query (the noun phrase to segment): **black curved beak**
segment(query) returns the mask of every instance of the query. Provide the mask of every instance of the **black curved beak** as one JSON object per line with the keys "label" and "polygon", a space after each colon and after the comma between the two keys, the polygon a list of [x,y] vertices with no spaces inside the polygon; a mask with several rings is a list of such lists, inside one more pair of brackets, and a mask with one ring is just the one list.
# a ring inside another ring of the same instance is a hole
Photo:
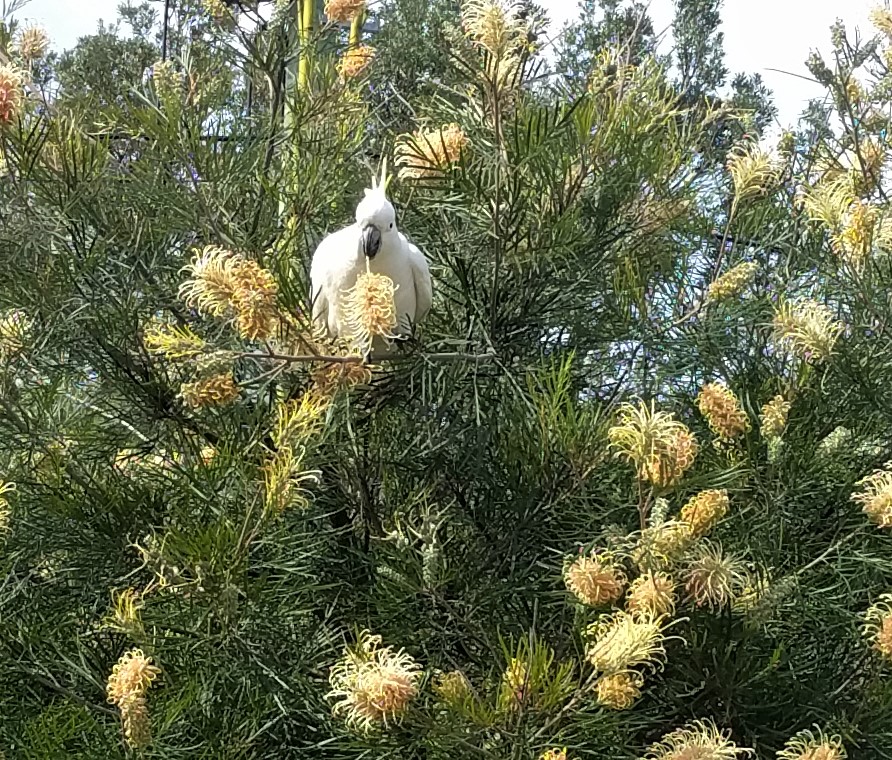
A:
{"label": "black curved beak", "polygon": [[371,259],[378,253],[381,243],[381,232],[376,226],[369,224],[363,226],[361,233],[362,243],[362,250],[365,256]]}

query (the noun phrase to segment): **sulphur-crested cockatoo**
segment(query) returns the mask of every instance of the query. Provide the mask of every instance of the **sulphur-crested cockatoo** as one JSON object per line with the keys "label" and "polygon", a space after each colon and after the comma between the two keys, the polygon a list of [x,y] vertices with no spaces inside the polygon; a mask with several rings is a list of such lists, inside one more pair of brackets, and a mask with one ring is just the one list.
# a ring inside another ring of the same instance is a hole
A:
{"label": "sulphur-crested cockatoo", "polygon": [[[355,210],[355,223],[326,236],[318,246],[313,256],[310,272],[314,322],[325,329],[331,338],[343,338],[348,340],[352,337],[345,316],[347,293],[355,284],[359,275],[369,271],[389,277],[395,286],[394,298],[398,325],[392,332],[398,336],[410,336],[414,327],[427,315],[432,303],[432,284],[428,263],[422,252],[397,230],[394,208],[386,196],[386,163],[382,169],[380,183],[374,180]],[[374,356],[389,354],[387,343],[376,337],[373,346]]]}

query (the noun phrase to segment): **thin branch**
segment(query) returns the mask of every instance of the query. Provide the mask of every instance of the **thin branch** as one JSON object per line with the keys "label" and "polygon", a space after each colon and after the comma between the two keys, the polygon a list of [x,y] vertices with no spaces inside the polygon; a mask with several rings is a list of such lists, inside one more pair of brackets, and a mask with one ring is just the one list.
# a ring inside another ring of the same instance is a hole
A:
{"label": "thin branch", "polygon": [[[350,356],[325,355],[321,354],[282,354],[274,352],[235,352],[231,355],[237,358],[246,358],[258,360],[278,361],[288,363],[317,363],[340,364],[357,364],[366,362],[365,357],[360,355]],[[459,352],[448,352],[424,354],[414,354],[404,357],[386,357],[391,361],[405,361],[417,356],[426,361],[447,363],[452,362],[485,363],[496,359],[496,353],[492,351],[480,354],[471,354]]]}

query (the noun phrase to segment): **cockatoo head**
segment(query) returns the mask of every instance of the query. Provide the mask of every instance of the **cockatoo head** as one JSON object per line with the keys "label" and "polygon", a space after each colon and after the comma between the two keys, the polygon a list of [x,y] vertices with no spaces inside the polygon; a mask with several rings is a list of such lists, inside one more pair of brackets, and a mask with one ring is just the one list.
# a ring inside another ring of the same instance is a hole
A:
{"label": "cockatoo head", "polygon": [[373,258],[379,251],[384,243],[396,236],[397,232],[394,207],[386,197],[386,186],[388,182],[385,161],[381,174],[381,181],[377,182],[373,177],[372,187],[364,191],[364,197],[357,206],[356,213],[356,222],[359,226],[363,253],[369,258]]}

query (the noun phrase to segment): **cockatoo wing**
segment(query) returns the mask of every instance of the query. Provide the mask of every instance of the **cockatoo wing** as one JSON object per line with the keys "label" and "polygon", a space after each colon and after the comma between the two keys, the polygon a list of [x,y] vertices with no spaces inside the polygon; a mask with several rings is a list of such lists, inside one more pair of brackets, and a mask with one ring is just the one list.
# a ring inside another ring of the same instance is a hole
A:
{"label": "cockatoo wing", "polygon": [[357,231],[353,225],[337,231],[325,237],[318,246],[313,256],[310,270],[312,309],[313,320],[328,331],[330,338],[338,337],[340,333],[340,311],[338,306],[342,298],[343,290],[352,286],[355,281],[358,270],[357,263],[358,240]]}
{"label": "cockatoo wing", "polygon": [[413,319],[416,324],[423,320],[431,309],[433,296],[431,275],[426,258],[419,248],[406,240],[409,253],[409,260],[415,287],[416,301],[416,312]]}

